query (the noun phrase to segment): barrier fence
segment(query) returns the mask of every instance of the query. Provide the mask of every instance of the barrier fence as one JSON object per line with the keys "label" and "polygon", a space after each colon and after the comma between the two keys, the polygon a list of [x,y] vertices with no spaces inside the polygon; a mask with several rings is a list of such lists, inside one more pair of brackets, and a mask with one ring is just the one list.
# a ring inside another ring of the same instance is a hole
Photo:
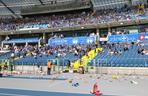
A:
{"label": "barrier fence", "polygon": [[112,58],[110,59],[95,59],[89,62],[88,64],[89,66],[102,67],[148,67],[148,58],[119,58],[121,59],[117,58],[113,60]]}
{"label": "barrier fence", "polygon": [[[131,70],[139,69],[144,68],[148,68],[148,58],[120,58],[119,60],[119,58],[114,60],[110,59],[96,59],[92,60],[91,64],[90,62],[88,66],[89,68],[89,72],[91,67],[91,70],[92,68],[94,72],[98,74],[101,74],[105,72],[106,73],[108,73],[107,70],[112,68],[113,69],[119,69],[118,71],[115,72],[120,73],[120,68],[127,69],[131,68]],[[110,71],[112,71],[111,69]]]}
{"label": "barrier fence", "polygon": [[[85,71],[87,74],[87,72],[89,73],[93,71],[94,72],[97,74],[102,74],[104,70],[104,68],[113,68],[120,69],[121,67],[124,68],[133,68],[131,69],[138,68],[148,68],[148,58],[129,58],[125,59],[121,58],[118,60],[119,59],[114,60],[104,59],[95,59],[88,63],[88,66],[84,66]],[[16,74],[34,74],[38,75],[42,74],[47,74],[47,64],[48,60],[46,59],[41,61],[46,61],[44,62],[36,62],[29,64],[28,64],[24,62],[19,62],[17,65],[15,61],[9,60],[0,60],[0,69],[1,73],[15,74],[16,71]],[[68,59],[64,58],[66,59],[49,59],[53,64],[52,69],[52,73],[60,73],[66,70],[72,70],[72,66],[69,65],[74,63]],[[118,74],[118,71],[117,72]]]}
{"label": "barrier fence", "polygon": [[[68,69],[68,62],[72,62],[67,59],[42,59],[41,61],[36,61],[38,60],[33,61],[19,62],[11,60],[0,60],[0,72],[2,73],[11,74],[15,73],[13,74],[37,74],[35,75],[40,74],[47,74],[47,64],[48,60],[50,60],[51,61],[53,65],[52,68],[52,72],[54,73],[58,73],[63,71],[67,69]],[[29,63],[30,62],[32,63]]]}

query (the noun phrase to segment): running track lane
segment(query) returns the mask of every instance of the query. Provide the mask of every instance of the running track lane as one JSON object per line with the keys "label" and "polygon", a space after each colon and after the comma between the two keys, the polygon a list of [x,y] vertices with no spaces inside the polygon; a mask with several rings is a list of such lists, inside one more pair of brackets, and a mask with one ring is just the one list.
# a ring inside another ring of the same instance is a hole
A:
{"label": "running track lane", "polygon": [[[35,91],[27,90],[13,89],[0,88],[0,96],[94,96],[90,94],[82,94],[70,93],[66,93],[54,92],[40,91]],[[110,95],[102,95],[105,96],[112,96]]]}

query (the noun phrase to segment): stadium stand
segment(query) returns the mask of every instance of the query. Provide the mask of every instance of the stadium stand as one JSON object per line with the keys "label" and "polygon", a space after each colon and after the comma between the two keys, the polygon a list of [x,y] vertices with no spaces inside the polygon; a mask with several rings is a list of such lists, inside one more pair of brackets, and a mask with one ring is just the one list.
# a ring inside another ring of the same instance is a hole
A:
{"label": "stadium stand", "polygon": [[[57,60],[54,58],[58,58],[60,64],[62,65],[66,65],[68,60],[69,60],[72,62],[76,62],[75,66],[76,65],[77,65],[79,61],[75,61],[78,60],[80,58],[87,58],[83,56],[88,53],[88,56],[88,57],[92,57],[91,58],[83,60],[84,63],[84,60],[86,65],[88,64],[92,66],[111,67],[146,67],[148,66],[147,53],[147,43],[144,43],[147,41],[142,41],[144,42],[129,42],[119,43],[115,42],[109,43],[106,45],[104,45],[104,51],[100,51],[98,50],[96,55],[90,56],[89,55],[90,54],[92,53],[91,50],[96,48],[95,45],[96,44],[89,45],[85,46],[87,45],[58,45],[52,46],[46,45],[48,46],[43,46],[37,47],[39,46],[33,46],[29,45],[24,47],[22,46],[14,46],[12,51],[15,57],[15,64],[18,65],[32,65],[32,64],[36,65],[40,64],[42,65],[46,65],[48,60]],[[8,53],[4,55],[2,55],[1,59],[10,58],[10,57],[12,53]],[[25,40],[25,39],[15,39],[17,43],[19,40],[22,44],[22,41],[20,40]],[[38,40],[37,38],[33,38],[33,39],[34,40]],[[29,40],[33,40],[32,39],[27,39],[27,41]],[[90,51],[91,53],[88,52]],[[94,64],[95,61],[95,66]]]}
{"label": "stadium stand", "polygon": [[[36,16],[29,18],[30,17],[23,18],[19,20],[15,20],[8,22],[8,19],[7,22],[2,22],[0,25],[0,29],[5,31],[14,30],[36,30],[40,29],[57,28],[70,27],[86,25],[92,24],[107,23],[111,22],[126,21],[139,19],[143,19],[147,18],[147,11],[143,14],[138,13],[138,9],[134,8],[131,8],[123,7],[117,10],[115,9],[109,9],[96,11],[94,14],[94,16],[91,15],[91,12],[85,12],[85,11],[80,13],[59,15],[54,15],[40,16]],[[147,8],[144,9],[147,10]]]}
{"label": "stadium stand", "polygon": [[73,61],[77,60],[77,59],[82,57],[85,53],[86,52],[92,49],[89,48],[93,48],[94,45],[76,45],[66,46],[58,45],[56,46],[39,46],[41,47],[34,46],[18,47],[14,48],[15,59],[18,59],[14,61],[16,62],[14,63],[21,65],[21,64],[28,65],[37,64],[46,65],[48,60],[52,60],[58,58],[59,62],[62,62],[59,64],[63,64],[66,65],[67,60]]}
{"label": "stadium stand", "polygon": [[[18,0],[14,0],[10,3],[9,0],[5,0],[0,2],[2,13],[6,15],[0,17],[0,30],[3,34],[1,37],[2,48],[9,44],[10,53],[1,54],[0,59],[14,59],[13,63],[16,65],[46,65],[48,60],[54,60],[54,64],[58,63],[62,65],[66,65],[69,60],[77,66],[81,58],[82,59],[85,58],[85,65],[107,67],[148,67],[147,51],[147,47],[145,42],[147,41],[147,32],[148,28],[147,24],[148,12],[148,8],[145,0],[141,5],[140,0],[137,4],[132,0],[100,0],[98,3],[98,0],[61,0],[50,1],[46,0],[38,0],[40,1],[33,0],[21,2],[15,2]],[[42,10],[47,8],[48,5],[51,8],[55,8],[54,11],[58,8],[65,8],[65,12],[53,12],[50,10],[47,10],[51,12],[44,12],[47,14],[36,13],[38,9]],[[72,6],[73,10],[67,12],[66,9],[65,4],[72,5],[73,2],[77,3],[81,3],[80,6]],[[92,58],[86,58],[90,56],[87,55],[98,48],[102,49],[97,51]],[[77,32],[80,30],[85,30],[84,34],[80,37],[81,32]],[[131,26],[135,26],[130,29],[125,33],[126,28]],[[84,9],[82,11],[74,8],[83,7]],[[119,33],[117,29],[119,25],[122,30]],[[88,32],[88,30],[92,30],[95,34],[87,35],[93,32]],[[101,40],[102,40],[106,43],[100,45]],[[24,13],[30,8],[30,13]],[[90,39],[91,35],[96,39]],[[31,9],[38,8],[33,12]],[[68,34],[66,37],[61,33]],[[116,28],[111,26],[117,24]],[[82,41],[83,44],[78,43],[78,41]],[[84,8],[87,5],[92,7]],[[60,34],[59,37],[53,34]],[[21,7],[20,3],[25,5]],[[140,29],[141,26],[146,26],[143,28]],[[66,31],[63,31],[64,28],[67,28]],[[108,31],[100,31],[104,29]],[[90,26],[85,28],[85,25]],[[9,15],[7,15],[11,13],[12,17]],[[7,36],[11,38],[6,39]],[[126,26],[130,23],[130,26]],[[139,37],[140,35],[145,37]],[[42,42],[46,40],[48,42]],[[37,14],[33,16],[32,14]],[[32,33],[37,31],[37,33]],[[103,33],[103,38],[101,37]],[[55,61],[58,59],[60,61]],[[31,12],[32,11],[31,15],[29,15]],[[67,31],[70,31],[69,34]],[[133,29],[135,29],[133,33]],[[18,9],[21,8],[22,10]],[[126,23],[123,22],[126,21]]]}
{"label": "stadium stand", "polygon": [[[102,54],[98,54],[95,58],[94,61],[95,59],[97,63],[96,66],[107,67],[147,67],[148,65],[147,66],[148,60],[146,59],[147,57],[147,55],[143,55],[139,54],[138,53],[137,51],[139,47],[136,45],[131,45],[128,49],[128,50],[124,52],[123,49],[118,48],[114,51],[119,50],[119,52],[122,52],[117,54],[115,53],[112,54],[112,55],[107,52],[109,51],[107,51]],[[93,64],[92,62],[91,64]],[[121,50],[123,51],[120,51]]]}
{"label": "stadium stand", "polygon": [[[54,96],[62,96],[61,94],[68,96],[120,96],[148,96],[146,90],[148,88],[146,80],[148,80],[148,7],[148,0],[0,0],[0,81],[0,96],[47,96]],[[25,90],[31,90],[26,92]]]}

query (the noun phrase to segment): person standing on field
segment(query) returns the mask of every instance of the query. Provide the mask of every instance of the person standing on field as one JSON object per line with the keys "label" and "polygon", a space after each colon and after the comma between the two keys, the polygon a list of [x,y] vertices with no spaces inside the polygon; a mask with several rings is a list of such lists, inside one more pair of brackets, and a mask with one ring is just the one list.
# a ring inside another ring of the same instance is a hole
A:
{"label": "person standing on field", "polygon": [[47,66],[48,67],[47,70],[47,74],[50,75],[51,75],[52,62],[49,60]]}

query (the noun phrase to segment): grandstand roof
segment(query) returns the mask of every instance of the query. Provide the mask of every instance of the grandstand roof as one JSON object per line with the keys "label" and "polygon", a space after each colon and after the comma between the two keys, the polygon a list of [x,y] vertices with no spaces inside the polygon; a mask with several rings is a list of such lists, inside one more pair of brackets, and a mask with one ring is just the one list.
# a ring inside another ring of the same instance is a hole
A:
{"label": "grandstand roof", "polygon": [[[124,4],[132,4],[134,5],[140,3],[145,3],[146,5],[147,1],[148,0],[0,0],[0,13],[1,13],[0,15],[10,15],[8,16],[12,15],[16,17],[20,17],[23,12],[24,12],[24,14],[27,12],[34,12],[29,10],[33,10],[37,9],[36,13],[40,11],[43,11],[43,9],[47,11],[47,10],[50,11],[54,9],[56,8],[51,8],[49,6],[55,7],[56,6],[58,8],[57,6],[61,4],[68,4],[72,3],[70,4],[75,5],[77,4],[73,2],[75,1],[78,2],[86,2],[91,1],[93,5],[94,9],[102,9],[120,7],[124,6]],[[42,8],[42,10],[38,10],[37,8]],[[52,9],[50,10],[48,9]],[[63,10],[62,8],[61,10]],[[47,7],[44,7],[45,6]]]}
{"label": "grandstand roof", "polygon": [[143,4],[147,4],[147,0],[91,0],[93,5],[94,9],[107,9],[120,8],[124,6],[125,4],[128,5],[132,5]]}
{"label": "grandstand roof", "polygon": [[30,8],[34,6],[39,6],[37,5],[41,6],[50,5],[55,5],[61,3],[70,2],[75,0],[0,0],[0,10],[1,14],[0,15],[8,15],[19,16],[20,13],[21,15],[21,10],[25,8]]}

